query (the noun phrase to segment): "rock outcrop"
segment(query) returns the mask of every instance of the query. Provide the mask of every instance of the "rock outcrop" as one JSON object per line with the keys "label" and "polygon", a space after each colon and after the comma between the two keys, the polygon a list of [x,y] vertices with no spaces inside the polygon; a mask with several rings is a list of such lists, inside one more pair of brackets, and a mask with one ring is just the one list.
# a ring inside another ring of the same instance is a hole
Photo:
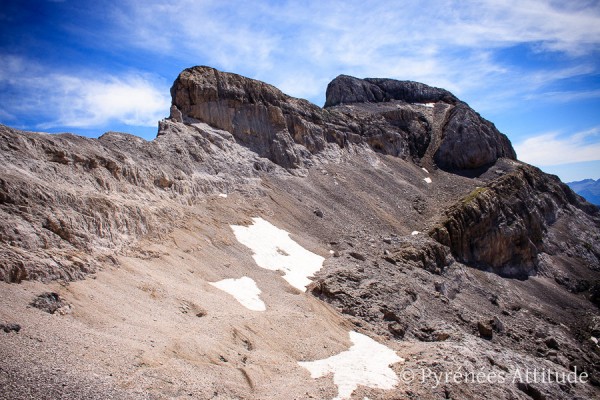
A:
{"label": "rock outcrop", "polygon": [[387,103],[397,101],[404,103],[424,104],[430,107],[437,103],[447,105],[443,114],[436,116],[442,121],[436,121],[440,127],[437,140],[431,143],[435,147],[432,151],[435,163],[438,167],[448,170],[464,170],[475,169],[491,165],[500,158],[516,159],[516,155],[507,137],[499,132],[492,123],[486,120],[448,91],[416,82],[387,79],[358,79],[350,76],[340,75],[328,85],[325,107],[330,107],[347,104],[364,103]]}
{"label": "rock outcrop", "polygon": [[[421,83],[388,79],[359,79],[341,75],[328,85],[326,107],[322,109],[304,100],[290,97],[270,85],[234,74],[221,72],[209,67],[195,67],[183,71],[176,80],[171,89],[173,104],[186,118],[204,122],[216,128],[230,132],[240,144],[288,169],[307,167],[317,162],[315,155],[331,159],[331,154],[348,147],[366,145],[381,153],[405,158],[422,159],[432,145],[430,152],[439,166],[446,169],[473,169],[491,164],[501,157],[515,158],[515,154],[507,138],[496,130],[492,124],[482,118],[448,91],[430,87]],[[439,103],[444,112],[435,113],[422,103]],[[358,109],[346,108],[346,104],[356,104]]]}
{"label": "rock outcrop", "polygon": [[344,75],[340,75],[327,85],[325,108],[339,105],[357,103],[375,103],[386,102],[397,100],[409,103],[433,103],[442,102],[453,105],[460,102],[453,94],[446,90],[429,86],[422,83],[411,81],[402,81],[390,79],[372,78],[360,79],[350,76]]}
{"label": "rock outcrop", "polygon": [[[463,263],[480,269],[489,270],[506,277],[524,278],[537,273],[538,255],[543,252],[551,252],[544,244],[548,229],[565,213],[584,212],[591,218],[598,218],[599,213],[597,208],[584,201],[555,177],[545,174],[538,169],[527,165],[521,165],[483,187],[478,187],[446,211],[440,225],[431,230],[430,235],[440,243],[450,248],[454,256]],[[600,245],[595,245],[589,250],[593,262],[600,263],[600,258],[596,258],[593,254],[600,254]]]}
{"label": "rock outcrop", "polygon": [[446,122],[443,128],[441,142],[434,155],[435,164],[445,170],[464,170],[475,169],[492,165],[500,158],[516,159],[516,154],[507,137],[499,132],[492,123],[484,119],[467,105],[461,102],[449,111]]}
{"label": "rock outcrop", "polygon": [[104,263],[114,261],[113,253],[124,250],[141,237],[168,231],[183,216],[179,204],[192,205],[203,195],[228,191],[232,188],[254,190],[248,185],[258,178],[258,170],[263,161],[254,154],[236,145],[229,133],[213,129],[203,123],[191,127],[163,120],[159,137],[150,143],[132,135],[110,132],[95,140],[69,134],[53,135],[19,131],[0,125],[0,158],[3,168],[0,178],[0,243],[0,280],[15,282],[30,280],[81,279]]}

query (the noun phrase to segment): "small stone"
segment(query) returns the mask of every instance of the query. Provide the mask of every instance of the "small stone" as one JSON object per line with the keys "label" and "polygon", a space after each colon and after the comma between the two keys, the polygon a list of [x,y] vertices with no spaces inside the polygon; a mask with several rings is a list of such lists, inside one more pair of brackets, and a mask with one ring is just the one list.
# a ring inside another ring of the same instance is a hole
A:
{"label": "small stone", "polygon": [[366,257],[362,254],[355,252],[351,252],[348,254],[352,257],[361,261],[366,261]]}
{"label": "small stone", "polygon": [[320,209],[315,209],[313,212],[317,217],[322,218],[323,218],[324,214],[323,213]]}
{"label": "small stone", "polygon": [[19,324],[14,324],[10,323],[8,324],[0,324],[0,330],[2,330],[7,333],[13,331],[18,333],[20,331],[21,327]]}
{"label": "small stone", "polygon": [[386,238],[383,238],[383,242],[389,244],[393,243],[392,242],[392,239],[388,237],[384,237]]}
{"label": "small stone", "polygon": [[[59,310],[64,307],[70,306],[66,303],[65,303],[58,293],[52,292],[45,292],[36,297],[30,305],[41,310],[51,314],[55,313]],[[64,313],[59,312],[60,315]]]}
{"label": "small stone", "polygon": [[495,331],[501,333],[505,331],[505,327],[503,322],[496,316],[495,315],[493,320],[492,325]]}
{"label": "small stone", "polygon": [[549,337],[551,338],[546,339],[545,343],[547,347],[553,349],[557,350],[559,349],[559,345],[557,341],[554,337]]}
{"label": "small stone", "polygon": [[478,330],[481,337],[487,339],[492,339],[493,335],[493,329],[487,323],[480,321],[477,324],[477,326]]}
{"label": "small stone", "polygon": [[388,325],[388,330],[397,338],[403,338],[406,332],[406,329],[400,323],[396,322],[393,322]]}
{"label": "small stone", "polygon": [[447,297],[448,295],[448,291],[447,287],[446,282],[441,282],[437,281],[434,283],[435,291]]}

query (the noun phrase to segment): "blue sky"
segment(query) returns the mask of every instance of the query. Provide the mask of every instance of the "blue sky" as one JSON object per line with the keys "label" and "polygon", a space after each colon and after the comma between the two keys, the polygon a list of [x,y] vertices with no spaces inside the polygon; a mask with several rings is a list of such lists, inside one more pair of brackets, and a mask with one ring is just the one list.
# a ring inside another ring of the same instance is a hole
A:
{"label": "blue sky", "polygon": [[0,123],[26,130],[75,133],[95,137],[109,130],[124,131],[152,140],[156,133],[157,121],[168,115],[170,100],[169,87],[180,71],[193,65],[206,65],[262,80],[278,87],[286,93],[322,105],[327,83],[339,74],[415,80],[448,89],[468,103],[510,137],[521,159],[558,175],[566,181],[600,177],[600,1],[507,0],[453,1],[449,0],[407,1],[226,1],[220,0],[120,1],[21,1],[7,0],[0,10]]}

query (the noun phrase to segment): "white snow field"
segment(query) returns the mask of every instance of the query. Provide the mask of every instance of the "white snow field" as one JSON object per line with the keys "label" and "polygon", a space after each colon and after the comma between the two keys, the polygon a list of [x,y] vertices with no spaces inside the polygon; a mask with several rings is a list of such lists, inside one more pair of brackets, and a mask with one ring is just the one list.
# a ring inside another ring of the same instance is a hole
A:
{"label": "white snow field", "polygon": [[244,276],[238,279],[227,279],[216,282],[210,282],[211,285],[231,295],[241,304],[250,310],[257,311],[265,311],[266,307],[263,301],[259,297],[261,291],[254,280],[246,276]]}
{"label": "white snow field", "polygon": [[395,372],[390,368],[391,364],[404,361],[394,351],[370,338],[355,331],[350,331],[350,338],[353,344],[348,350],[328,358],[311,362],[298,362],[301,366],[309,370],[312,378],[318,378],[333,372],[333,380],[338,389],[338,394],[333,400],[349,399],[358,385],[381,389],[392,389],[398,382],[398,378]]}
{"label": "white snow field", "polygon": [[306,286],[312,282],[308,278],[322,268],[324,258],[305,249],[290,238],[288,232],[278,228],[261,218],[253,218],[254,223],[249,226],[230,225],[238,241],[251,249],[254,253],[253,257],[257,265],[263,268],[275,271],[281,270],[284,274],[283,278],[292,286],[302,291],[306,291]]}
{"label": "white snow field", "polygon": [[431,184],[432,182],[431,178],[427,177],[423,179],[426,183]]}

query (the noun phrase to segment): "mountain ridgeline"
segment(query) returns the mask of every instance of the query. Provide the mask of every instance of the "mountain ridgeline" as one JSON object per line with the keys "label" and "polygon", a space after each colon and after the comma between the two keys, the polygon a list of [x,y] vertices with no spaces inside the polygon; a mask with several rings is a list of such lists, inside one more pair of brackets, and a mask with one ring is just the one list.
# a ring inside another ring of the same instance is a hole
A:
{"label": "mountain ridgeline", "polygon": [[[590,338],[600,338],[600,211],[556,178],[518,160],[508,138],[452,93],[417,82],[340,76],[328,84],[324,108],[289,96],[269,84],[207,67],[192,67],[181,72],[171,88],[172,104],[169,117],[159,121],[157,137],[150,142],[125,133],[109,132],[94,140],[70,134],[53,135],[21,131],[0,125],[0,281],[75,282],[119,266],[131,259],[150,260],[168,256],[149,249],[148,243],[168,244],[174,232],[216,224],[247,224],[250,218],[265,215],[327,258],[307,289],[313,296],[324,301],[358,329],[396,341],[437,342],[455,340],[480,352],[473,363],[522,365],[529,358],[588,373],[594,385],[600,384],[600,352]],[[598,394],[597,388],[550,386],[538,389],[527,386],[447,386],[457,396],[525,394],[533,398],[558,398]],[[190,255],[210,242],[213,253],[241,255],[215,226],[213,236],[188,249]],[[551,337],[560,339],[560,352],[554,346],[542,344]],[[502,345],[507,354],[500,362],[493,349]],[[183,246],[180,236],[172,241],[173,251]],[[202,271],[204,278],[215,271]]]}
{"label": "mountain ridgeline", "polygon": [[581,181],[568,182],[567,185],[569,185],[573,191],[585,198],[589,202],[598,206],[600,206],[600,179],[596,180],[590,179],[586,179]]}

